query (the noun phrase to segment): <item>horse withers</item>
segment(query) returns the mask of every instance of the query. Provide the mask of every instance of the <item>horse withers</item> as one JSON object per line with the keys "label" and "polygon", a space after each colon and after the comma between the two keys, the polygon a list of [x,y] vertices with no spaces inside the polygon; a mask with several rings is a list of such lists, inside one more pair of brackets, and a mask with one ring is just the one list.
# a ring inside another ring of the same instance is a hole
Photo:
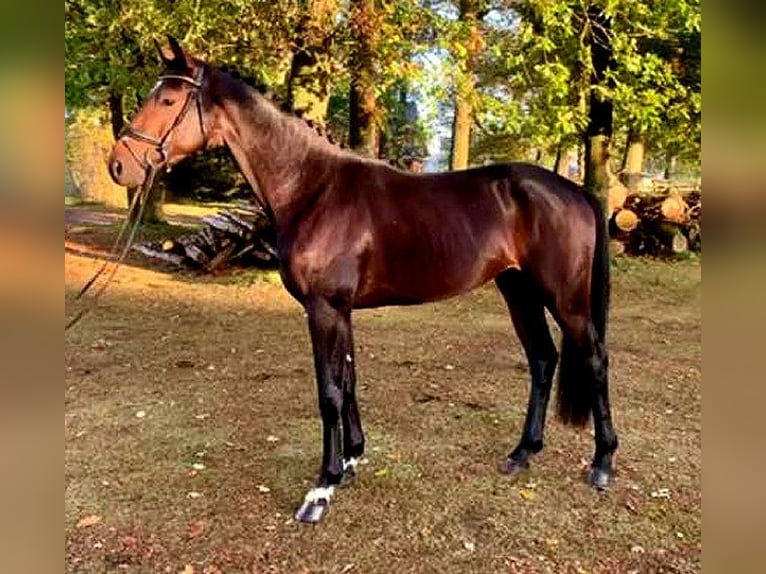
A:
{"label": "horse withers", "polygon": [[[260,92],[221,69],[188,55],[172,37],[168,48],[159,47],[165,71],[111,152],[109,170],[116,183],[136,188],[159,168],[166,168],[209,146],[227,146],[274,226],[283,285],[306,310],[313,351],[323,432],[323,454],[318,478],[295,517],[304,522],[318,522],[328,508],[336,486],[351,475],[366,446],[357,404],[352,319],[352,309],[425,303],[455,296],[494,280],[503,297],[529,362],[531,389],[521,440],[500,465],[502,473],[515,474],[528,467],[531,457],[542,449],[545,419],[555,371],[558,364],[558,415],[563,422],[583,427],[593,415],[596,445],[588,481],[600,490],[608,486],[613,472],[612,459],[618,443],[611,419],[608,390],[606,335],[610,283],[605,221],[601,205],[573,182],[541,167],[519,162],[438,174],[412,174],[338,148],[296,116],[283,112]],[[547,308],[563,332],[560,357],[552,339],[544,314]]]}

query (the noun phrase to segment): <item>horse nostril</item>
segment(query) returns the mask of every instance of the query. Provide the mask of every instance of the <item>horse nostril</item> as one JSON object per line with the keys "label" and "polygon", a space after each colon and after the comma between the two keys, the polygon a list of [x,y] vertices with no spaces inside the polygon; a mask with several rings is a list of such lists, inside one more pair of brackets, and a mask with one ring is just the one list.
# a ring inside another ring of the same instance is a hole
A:
{"label": "horse nostril", "polygon": [[112,162],[112,163],[111,167],[113,176],[118,177],[121,175],[122,171],[122,165],[120,161],[116,159]]}

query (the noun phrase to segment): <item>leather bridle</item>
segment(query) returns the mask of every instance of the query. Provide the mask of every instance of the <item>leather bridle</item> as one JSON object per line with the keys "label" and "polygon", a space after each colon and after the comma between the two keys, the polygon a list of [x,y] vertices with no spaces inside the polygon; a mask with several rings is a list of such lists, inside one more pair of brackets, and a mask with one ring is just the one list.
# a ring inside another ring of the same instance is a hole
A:
{"label": "leather bridle", "polygon": [[[184,105],[166,133],[160,138],[144,133],[128,125],[122,131],[118,139],[126,148],[138,164],[145,170],[158,168],[168,160],[167,152],[170,139],[175,130],[183,121],[188,113],[192,103],[196,104],[199,127],[204,140],[205,132],[202,114],[201,91],[203,81],[204,67],[200,66],[194,78],[183,75],[168,74],[159,76],[151,95],[158,90],[165,81],[172,80],[180,81],[190,85]],[[160,158],[159,162],[155,163],[149,159],[148,152],[141,158],[127,142],[127,138],[153,145]]]}

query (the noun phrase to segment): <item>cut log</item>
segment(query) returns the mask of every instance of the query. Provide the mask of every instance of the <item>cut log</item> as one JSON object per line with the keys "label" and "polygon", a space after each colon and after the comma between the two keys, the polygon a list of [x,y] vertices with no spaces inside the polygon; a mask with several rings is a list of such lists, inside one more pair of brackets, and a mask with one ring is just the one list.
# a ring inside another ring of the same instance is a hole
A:
{"label": "cut log", "polygon": [[620,209],[614,216],[614,223],[619,230],[626,233],[633,231],[639,225],[639,218],[634,211],[627,209]]}
{"label": "cut log", "polygon": [[185,256],[174,253],[166,252],[161,249],[158,249],[146,244],[135,244],[130,248],[149,257],[167,262],[182,267],[184,263]]}
{"label": "cut log", "polygon": [[145,243],[140,246],[140,251],[147,255],[205,272],[214,272],[232,265],[266,268],[275,268],[279,265],[275,246],[275,233],[268,218],[262,210],[254,206],[238,206],[201,219],[207,225],[196,232],[183,235],[171,240],[154,243]]}
{"label": "cut log", "polygon": [[615,177],[611,182],[608,191],[608,215],[612,215],[623,206],[628,195],[628,188]]}
{"label": "cut log", "polygon": [[219,268],[222,264],[228,260],[236,248],[236,244],[231,243],[219,252],[211,259],[206,268],[210,272],[214,271]]}
{"label": "cut log", "polygon": [[686,223],[689,219],[688,214],[688,205],[677,192],[672,194],[662,201],[660,205],[660,212],[665,220],[680,224]]}
{"label": "cut log", "polygon": [[701,251],[701,193],[698,189],[684,194],[676,187],[665,187],[659,194],[629,194],[622,207],[610,219],[610,234],[613,239],[623,242],[627,253],[632,254],[657,256],[679,254],[690,250]]}
{"label": "cut log", "polygon": [[242,227],[227,218],[223,217],[222,214],[214,216],[206,216],[202,218],[202,221],[211,227],[219,230],[223,232],[240,236],[243,236],[245,232]]}
{"label": "cut log", "polygon": [[689,245],[688,238],[680,231],[682,230],[678,230],[672,235],[671,244],[671,248],[672,252],[676,254],[680,254],[688,251]]}
{"label": "cut log", "polygon": [[616,256],[624,254],[626,250],[626,246],[624,241],[616,239],[611,239],[609,242],[609,251],[611,256]]}

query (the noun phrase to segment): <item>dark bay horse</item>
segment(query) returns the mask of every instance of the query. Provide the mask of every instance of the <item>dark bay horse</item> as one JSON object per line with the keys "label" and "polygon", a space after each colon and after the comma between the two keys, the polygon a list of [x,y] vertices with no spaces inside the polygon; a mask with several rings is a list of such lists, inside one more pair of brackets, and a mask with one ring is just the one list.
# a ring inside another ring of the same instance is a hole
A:
{"label": "dark bay horse", "polygon": [[[504,298],[529,362],[531,390],[522,436],[499,470],[512,475],[528,467],[531,456],[542,449],[545,419],[555,368],[559,364],[558,415],[563,422],[583,427],[593,414],[596,447],[588,480],[599,489],[607,487],[612,475],[612,456],[618,445],[610,414],[605,336],[609,296],[609,265],[602,207],[574,183],[534,164],[511,163],[440,174],[411,174],[340,149],[318,135],[303,120],[279,110],[268,98],[227,72],[187,55],[172,37],[169,48],[159,48],[166,70],[108,158],[110,174],[118,184],[137,188],[158,167],[168,167],[205,147],[226,145],[276,228],[281,277],[286,288],[305,308],[311,336],[323,430],[323,455],[317,485],[307,495],[295,518],[311,523],[322,519],[336,485],[352,475],[365,444],[355,392],[355,364],[351,317],[353,308],[417,304],[453,297],[493,280]],[[547,307],[563,331],[560,360],[544,316]]]}

